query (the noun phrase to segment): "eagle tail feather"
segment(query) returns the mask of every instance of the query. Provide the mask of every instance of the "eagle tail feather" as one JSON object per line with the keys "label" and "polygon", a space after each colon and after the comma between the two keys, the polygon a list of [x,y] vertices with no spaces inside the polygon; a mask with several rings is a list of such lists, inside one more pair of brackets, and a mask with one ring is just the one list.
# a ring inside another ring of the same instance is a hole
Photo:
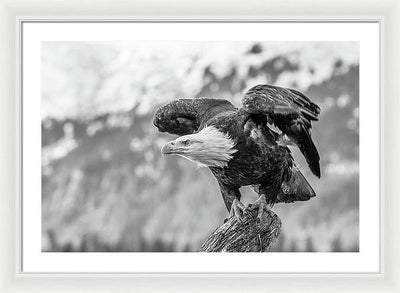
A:
{"label": "eagle tail feather", "polygon": [[309,183],[299,169],[295,165],[292,170],[291,178],[287,181],[283,182],[279,193],[277,197],[277,202],[283,202],[306,201],[311,198],[316,196],[315,192]]}

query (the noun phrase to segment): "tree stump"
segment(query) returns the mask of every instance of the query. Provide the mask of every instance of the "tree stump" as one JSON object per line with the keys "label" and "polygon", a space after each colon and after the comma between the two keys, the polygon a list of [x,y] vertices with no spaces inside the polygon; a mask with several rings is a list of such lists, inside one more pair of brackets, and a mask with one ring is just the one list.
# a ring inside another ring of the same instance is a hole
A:
{"label": "tree stump", "polygon": [[240,220],[234,216],[230,218],[213,232],[200,248],[199,252],[264,252],[268,251],[279,235],[281,230],[281,221],[277,215],[268,208],[265,209],[266,213],[263,213],[261,220],[257,219],[258,208],[254,207],[247,207],[243,216]]}

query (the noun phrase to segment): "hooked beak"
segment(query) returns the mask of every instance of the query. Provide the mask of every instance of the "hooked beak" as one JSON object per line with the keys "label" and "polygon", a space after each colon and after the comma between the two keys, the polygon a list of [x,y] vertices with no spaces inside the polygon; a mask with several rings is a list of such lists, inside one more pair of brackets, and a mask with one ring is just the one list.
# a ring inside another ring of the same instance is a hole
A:
{"label": "hooked beak", "polygon": [[177,153],[177,150],[174,145],[174,141],[172,141],[167,143],[162,147],[161,152],[164,155],[168,154],[172,154]]}

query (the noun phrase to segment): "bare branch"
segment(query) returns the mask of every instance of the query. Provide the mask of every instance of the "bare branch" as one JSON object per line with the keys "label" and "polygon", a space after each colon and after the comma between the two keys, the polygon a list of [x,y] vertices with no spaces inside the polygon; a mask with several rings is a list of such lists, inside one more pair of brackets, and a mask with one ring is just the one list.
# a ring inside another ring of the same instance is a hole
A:
{"label": "bare branch", "polygon": [[277,215],[269,209],[266,209],[261,220],[257,219],[258,208],[248,208],[240,220],[234,216],[230,218],[223,224],[214,231],[201,247],[199,251],[202,252],[264,252],[268,251],[279,235],[281,230],[281,221]]}

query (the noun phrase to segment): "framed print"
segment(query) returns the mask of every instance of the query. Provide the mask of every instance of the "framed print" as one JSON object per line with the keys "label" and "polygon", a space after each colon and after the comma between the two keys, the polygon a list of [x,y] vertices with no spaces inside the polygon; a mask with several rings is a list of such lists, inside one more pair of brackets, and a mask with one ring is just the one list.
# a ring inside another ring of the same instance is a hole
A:
{"label": "framed print", "polygon": [[[16,47],[4,48],[4,93],[2,130],[12,138],[4,140],[4,153],[9,155],[3,169],[5,204],[2,208],[2,233],[12,236],[2,244],[2,289],[11,291],[86,290],[106,291],[139,288],[172,291],[196,287],[197,292],[213,284],[222,288],[227,281],[236,290],[246,288],[279,290],[310,291],[326,287],[331,292],[350,290],[375,291],[385,287],[391,292],[399,288],[394,278],[399,258],[394,245],[398,236],[396,229],[395,173],[397,158],[392,147],[398,145],[395,93],[399,86],[390,78],[398,75],[398,36],[394,35],[398,5],[389,1],[383,8],[376,3],[363,7],[364,15],[354,7],[340,8],[338,3],[326,17],[322,12],[326,3],[307,16],[308,3],[291,17],[282,17],[282,9],[270,3],[274,17],[247,11],[243,4],[235,3],[228,10],[240,9],[246,16],[227,12],[223,16],[207,15],[206,3],[196,17],[186,17],[189,8],[182,3],[180,18],[167,13],[168,7],[161,5],[160,14],[142,7],[139,15],[122,16],[125,4],[110,6],[111,17],[81,15],[66,5],[69,16],[39,15],[17,5],[4,5],[5,40],[14,41]],[[38,287],[38,278],[50,283],[49,287]],[[74,287],[68,280],[74,280],[81,284]],[[223,11],[221,4],[216,4],[217,11]]]}
{"label": "framed print", "polygon": [[[182,22],[88,22],[22,22],[22,115],[23,143],[22,148],[23,190],[33,190],[36,196],[22,197],[22,272],[34,272],[207,273],[288,273],[379,273],[379,22],[364,23]],[[262,197],[273,209],[263,212],[264,222],[271,221],[264,230],[245,217],[247,204],[260,205],[254,215],[263,213]],[[199,254],[198,250],[245,252],[230,254]],[[207,238],[219,225],[221,230],[207,242]],[[189,160],[167,156],[176,150],[180,156]],[[369,189],[368,202],[359,195]],[[232,195],[235,186],[243,188]],[[278,109],[270,111],[268,102]],[[244,188],[250,184],[256,192]],[[40,117],[40,124],[31,122]],[[220,189],[223,201],[217,198]]]}

